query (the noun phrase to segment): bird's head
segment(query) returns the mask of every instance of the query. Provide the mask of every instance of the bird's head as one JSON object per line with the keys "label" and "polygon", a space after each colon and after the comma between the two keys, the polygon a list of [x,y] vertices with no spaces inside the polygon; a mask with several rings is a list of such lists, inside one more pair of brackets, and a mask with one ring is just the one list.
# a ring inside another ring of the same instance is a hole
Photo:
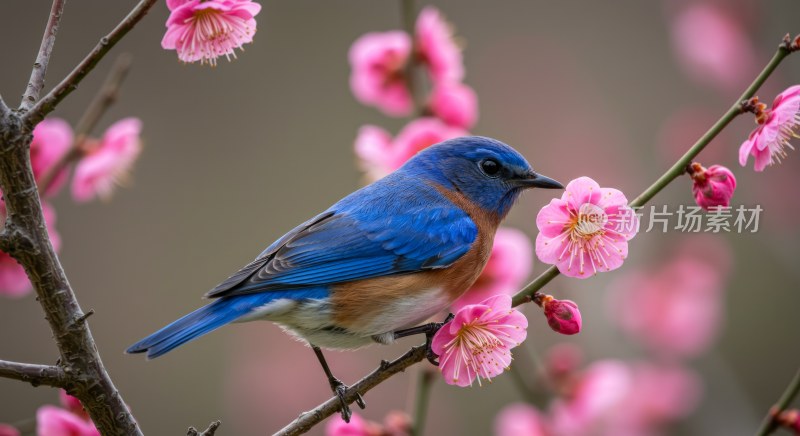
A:
{"label": "bird's head", "polygon": [[415,177],[430,181],[463,194],[474,203],[489,211],[496,212],[500,217],[504,217],[521,192],[529,188],[564,189],[560,183],[550,178],[537,174],[523,156],[511,147],[497,140],[485,137],[473,136],[452,139],[429,147],[407,162],[401,170]]}

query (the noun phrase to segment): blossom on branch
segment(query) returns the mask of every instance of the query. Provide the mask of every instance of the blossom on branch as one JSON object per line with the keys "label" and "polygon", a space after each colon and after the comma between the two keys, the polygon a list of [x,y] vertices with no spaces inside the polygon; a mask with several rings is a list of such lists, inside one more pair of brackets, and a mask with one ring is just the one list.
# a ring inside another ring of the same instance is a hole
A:
{"label": "blossom on branch", "polygon": [[430,146],[448,139],[468,135],[466,131],[446,125],[436,118],[418,118],[408,123],[393,140],[389,133],[380,127],[370,125],[364,126],[360,129],[355,142],[355,152],[360,161],[362,167],[370,179],[376,180],[388,174],[401,166],[418,152]]}
{"label": "blossom on branch", "polygon": [[136,118],[125,118],[115,123],[107,129],[101,141],[87,141],[86,154],[76,166],[75,173],[72,184],[72,195],[75,200],[82,202],[89,201],[97,195],[104,200],[110,198],[115,186],[126,181],[130,170],[141,151],[141,143],[140,134],[142,126],[141,121]]}
{"label": "blossom on branch", "polygon": [[468,129],[472,128],[475,123],[478,116],[478,107],[477,96],[473,89],[468,86],[461,83],[451,82],[438,84],[433,88],[428,104],[428,108],[431,113],[446,123],[453,126]]}
{"label": "blossom on branch", "polygon": [[352,70],[350,78],[350,87],[357,100],[363,104],[376,107],[389,116],[405,116],[411,113],[413,105],[413,100],[408,85],[406,69],[411,51],[411,39],[405,32],[399,31],[381,32],[376,32],[363,35],[353,43],[348,54]]}
{"label": "blossom on branch", "polygon": [[477,377],[479,385],[482,378],[488,380],[500,374],[509,367],[512,359],[510,350],[523,342],[526,337],[527,320],[522,313],[511,307],[511,297],[507,295],[497,295],[477,304],[465,306],[456,313],[455,318],[444,325],[434,336],[431,347],[434,353],[440,356],[440,369],[445,379],[446,383],[463,387],[470,386]]}
{"label": "blossom on branch", "polygon": [[[0,251],[0,294],[12,298],[17,298],[26,295],[32,290],[32,286],[22,266],[13,258],[7,253]],[[55,252],[59,251],[61,242],[60,237],[55,228],[56,215],[54,210],[47,202],[42,202],[41,205],[50,240]],[[6,218],[6,210],[4,202],[0,202],[0,222],[4,222]]]}
{"label": "blossom on branch", "polygon": [[[31,165],[35,179],[39,182],[44,175],[50,172],[69,150],[73,142],[73,131],[66,121],[56,118],[48,118],[37,124],[33,131],[33,137],[30,148]],[[67,180],[68,172],[66,168],[50,180],[49,187],[39,187],[45,190],[45,195],[52,196],[56,194]]]}
{"label": "blossom on branch", "polygon": [[162,48],[177,51],[179,60],[189,63],[198,61],[202,64],[216,65],[217,57],[224,56],[229,60],[236,57],[234,49],[241,49],[244,44],[252,42],[256,29],[256,21],[254,17],[260,12],[261,5],[250,0],[167,0],[167,5],[171,12],[166,24],[167,31],[162,40]]}
{"label": "blossom on branch", "polygon": [[346,422],[338,415],[331,418],[328,422],[325,428],[325,436],[408,436],[412,434],[412,428],[410,416],[404,412],[395,410],[388,413],[384,419],[384,423],[382,424],[364,419],[356,413],[352,415],[349,423]]}
{"label": "blossom on branch", "polygon": [[793,138],[797,138],[800,127],[800,85],[795,85],[785,90],[776,97],[770,110],[760,105],[756,106],[756,121],[759,125],[742,144],[739,151],[739,161],[742,166],[746,166],[749,156],[753,156],[755,160],[754,167],[755,171],[763,171],[767,166],[779,163],[787,156],[787,149],[795,149],[789,142]]}
{"label": "blossom on branch", "polygon": [[100,436],[100,433],[95,426],[93,422],[64,409],[48,405],[38,408],[36,415],[37,434],[40,436]]}
{"label": "blossom on branch", "polygon": [[587,278],[601,271],[610,271],[620,267],[628,253],[628,241],[635,236],[637,228],[637,217],[627,205],[628,201],[621,191],[611,188],[601,188],[593,179],[586,177],[581,177],[569,183],[560,199],[554,199],[540,210],[535,221],[540,232],[536,240],[536,254],[542,262],[556,265],[561,273],[569,277]]}
{"label": "blossom on branch", "polygon": [[427,68],[434,83],[445,82],[458,82],[463,79],[464,71],[461,49],[456,42],[452,27],[444,18],[438,9],[428,6],[421,11],[416,22],[416,55]]}
{"label": "blossom on branch", "polygon": [[693,163],[690,168],[690,175],[693,181],[693,185],[692,189],[697,205],[706,210],[717,207],[728,207],[736,187],[736,180],[732,172],[727,168],[720,165],[713,165],[706,169],[698,163]]}
{"label": "blossom on branch", "polygon": [[573,335],[580,332],[582,325],[582,318],[577,304],[570,300],[558,300],[549,295],[543,297],[541,304],[544,310],[544,314],[551,329],[556,332],[566,335]]}

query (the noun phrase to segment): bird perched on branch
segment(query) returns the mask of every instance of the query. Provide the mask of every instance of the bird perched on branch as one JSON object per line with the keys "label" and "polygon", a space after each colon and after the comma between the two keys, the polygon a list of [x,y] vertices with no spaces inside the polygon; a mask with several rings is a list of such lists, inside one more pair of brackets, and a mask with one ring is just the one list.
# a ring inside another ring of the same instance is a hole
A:
{"label": "bird perched on branch", "polygon": [[[500,141],[483,137],[461,137],[437,144],[422,151],[393,173],[345,197],[325,211],[300,225],[273,243],[254,260],[205,295],[215,301],[181,318],[131,346],[127,353],[147,353],[148,358],[158,357],[187,342],[229,323],[269,319],[307,342],[315,352],[334,392],[340,399],[343,420],[348,421],[351,413],[345,400],[346,386],[332,375],[320,348],[353,349],[376,342],[386,344],[404,336],[425,332],[429,342],[438,324],[416,325],[446,308],[475,282],[488,260],[497,227],[522,192],[530,188],[560,189],[564,187],[554,180],[536,173],[518,152]],[[363,400],[358,396],[359,406],[364,407]]]}

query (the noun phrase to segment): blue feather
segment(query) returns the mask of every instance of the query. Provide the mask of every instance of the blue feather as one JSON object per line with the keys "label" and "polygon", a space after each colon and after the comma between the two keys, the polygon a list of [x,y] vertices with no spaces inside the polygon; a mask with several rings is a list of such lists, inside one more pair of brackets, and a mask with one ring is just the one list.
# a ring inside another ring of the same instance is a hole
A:
{"label": "blue feather", "polygon": [[328,297],[328,291],[326,287],[311,288],[234,296],[219,299],[186,315],[133,345],[126,350],[127,353],[141,353],[146,352],[148,358],[156,358],[188,342],[236,320],[250,312],[254,309],[280,299],[304,300],[309,299],[322,299]]}

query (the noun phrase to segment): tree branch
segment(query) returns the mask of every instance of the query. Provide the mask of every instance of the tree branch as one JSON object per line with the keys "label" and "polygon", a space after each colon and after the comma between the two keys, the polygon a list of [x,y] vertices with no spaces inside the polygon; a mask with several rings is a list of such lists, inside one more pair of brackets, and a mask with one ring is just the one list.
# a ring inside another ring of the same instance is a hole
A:
{"label": "tree branch", "polygon": [[[413,348],[392,362],[382,361],[379,367],[350,387],[345,396],[346,403],[351,404],[355,401],[357,393],[364,394],[396,373],[404,371],[408,367],[425,359],[426,349],[424,345]],[[326,418],[337,412],[340,407],[339,399],[335,396],[310,411],[303,413],[294,421],[273,435],[276,436],[285,436],[298,435],[306,432]]]}
{"label": "tree branch", "polygon": [[[63,81],[27,111],[7,112],[0,120],[0,189],[3,193],[7,212],[5,227],[0,234],[0,246],[23,266],[45,314],[61,356],[59,368],[63,373],[63,379],[59,384],[79,399],[100,431],[104,435],[142,435],[141,430],[113,383],[104,366],[82,310],[49,239],[36,185],[31,168],[29,151],[33,127],[73,90],[104,56],[145,14],[157,0],[141,0],[133,10],[116,26]],[[28,92],[35,90],[31,98],[25,98],[23,103],[34,100],[44,76],[41,62],[38,70],[36,66]],[[47,31],[40,55],[47,59],[52,48],[54,32],[49,40]],[[27,373],[20,366],[8,365],[7,374],[13,378],[20,378]],[[63,8],[63,0],[55,0],[53,9]],[[87,117],[85,125],[91,127],[93,117]]]}
{"label": "tree branch", "polygon": [[32,69],[30,78],[20,104],[20,110],[28,110],[33,106],[44,86],[46,72],[54,45],[59,25],[63,12],[66,0],[53,0],[50,13],[42,40],[41,45]]}
{"label": "tree branch", "polygon": [[71,147],[41,178],[39,184],[39,194],[46,192],[54,180],[69,164],[83,156],[87,137],[96,126],[102,116],[118,98],[120,88],[130,69],[132,61],[132,56],[128,54],[122,54],[116,60],[104,84],[85,111],[78,123],[75,130],[75,138]]}
{"label": "tree branch", "polygon": [[0,360],[0,377],[12,379],[30,383],[35,387],[41,385],[56,387],[65,387],[66,379],[63,369],[57,366],[32,364]]}
{"label": "tree branch", "polygon": [[757,432],[757,436],[764,436],[768,435],[777,429],[779,423],[776,418],[784,411],[788,408],[800,391],[800,370],[799,368],[794,377],[788,385],[778,402],[768,413]]}
{"label": "tree branch", "polygon": [[141,0],[131,11],[112,31],[102,38],[94,48],[59,84],[40,100],[24,115],[23,119],[28,129],[34,126],[53,110],[60,101],[77,88],[78,85],[85,77],[120,39],[128,33],[147,13],[157,0]]}

